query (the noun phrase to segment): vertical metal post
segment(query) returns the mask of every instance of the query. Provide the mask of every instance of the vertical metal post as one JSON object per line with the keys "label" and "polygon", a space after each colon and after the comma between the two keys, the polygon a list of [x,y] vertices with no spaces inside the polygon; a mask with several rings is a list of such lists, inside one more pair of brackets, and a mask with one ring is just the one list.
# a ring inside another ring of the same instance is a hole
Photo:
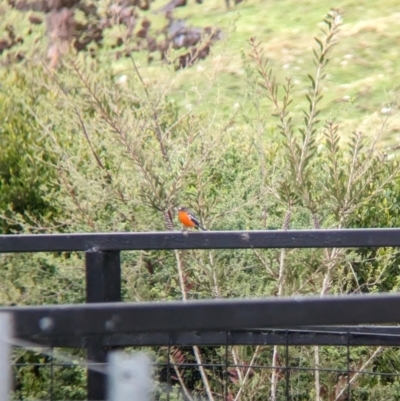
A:
{"label": "vertical metal post", "polygon": [[[121,278],[120,255],[119,251],[106,252],[96,251],[89,251],[85,253],[86,271],[86,303],[109,302],[117,302],[121,301]],[[89,366],[87,373],[87,400],[106,400],[106,379],[102,373],[92,371]],[[100,363],[106,363],[108,348],[103,346],[101,338],[91,340],[87,347],[87,359]]]}
{"label": "vertical metal post", "polygon": [[290,385],[290,375],[289,356],[289,333],[287,329],[286,331],[286,335],[285,358],[285,365],[286,369],[285,373],[286,379],[286,390],[285,388],[286,394],[286,400],[289,401],[291,400]]}
{"label": "vertical metal post", "polygon": [[228,401],[228,384],[229,374],[228,370],[229,356],[228,352],[230,331],[229,333],[229,331],[226,332],[225,343],[225,347],[224,366],[224,401]]}
{"label": "vertical metal post", "polygon": [[170,357],[171,353],[171,333],[168,334],[168,339],[167,358],[167,401],[170,401],[170,393],[172,389],[171,378],[171,361]]}
{"label": "vertical metal post", "polygon": [[351,332],[347,331],[347,400],[350,401],[351,401],[351,387],[350,368],[350,333]]}

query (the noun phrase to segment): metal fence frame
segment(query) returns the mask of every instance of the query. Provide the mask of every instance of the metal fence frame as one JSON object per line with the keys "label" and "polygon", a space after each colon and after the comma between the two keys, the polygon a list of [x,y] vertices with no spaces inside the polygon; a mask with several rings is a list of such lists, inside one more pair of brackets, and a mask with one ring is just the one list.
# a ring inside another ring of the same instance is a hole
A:
{"label": "metal fence frame", "polygon": [[[0,312],[11,312],[14,318],[15,337],[52,347],[70,347],[75,346],[86,348],[88,360],[104,363],[111,348],[132,345],[204,345],[251,344],[288,345],[400,345],[400,327],[324,327],[320,326],[400,323],[400,297],[395,294],[280,298],[151,303],[121,303],[121,278],[120,251],[129,250],[221,249],[282,248],[307,248],[400,247],[400,229],[349,229],[344,230],[235,231],[221,232],[172,232],[28,235],[0,235],[0,253],[19,252],[49,252],[76,251],[85,252],[86,278],[86,304],[0,308]],[[105,400],[105,380],[102,374],[88,370],[88,400]]]}

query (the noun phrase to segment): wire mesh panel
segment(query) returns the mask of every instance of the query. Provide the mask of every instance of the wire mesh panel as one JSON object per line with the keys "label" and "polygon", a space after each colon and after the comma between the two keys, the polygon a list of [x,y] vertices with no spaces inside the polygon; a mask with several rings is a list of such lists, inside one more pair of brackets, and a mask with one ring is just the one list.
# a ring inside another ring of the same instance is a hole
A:
{"label": "wire mesh panel", "polygon": [[[124,347],[127,355],[142,351],[151,358],[153,369],[152,399],[161,401],[196,400],[232,401],[247,400],[302,401],[316,398],[317,390],[321,400],[333,401],[360,400],[388,400],[398,399],[400,392],[400,351],[398,347],[381,345],[382,341],[393,342],[398,340],[397,334],[390,334],[391,328],[380,327],[380,332],[372,337],[371,333],[342,333],[348,342],[337,345],[337,332],[324,331],[324,345],[313,345],[310,339],[318,337],[304,337],[304,331],[280,331],[279,345],[264,342],[266,331],[196,333],[197,343],[183,344],[177,333],[171,333],[166,344]],[[106,373],[107,364],[87,362],[84,350],[76,348],[45,348],[29,349],[19,347],[14,349],[12,358],[13,372],[13,389],[12,400],[43,400],[60,401],[87,400],[87,368]],[[353,342],[366,342],[368,337],[368,345],[354,345]],[[145,337],[139,335],[140,342],[146,342]],[[151,343],[154,339],[149,336],[147,342]],[[307,331],[308,336],[317,332]],[[245,343],[244,338],[253,340]]]}
{"label": "wire mesh panel", "polygon": [[12,356],[13,376],[13,400],[86,400],[86,365],[87,367],[85,352],[80,349],[48,349],[38,348],[36,350],[21,348],[15,348]]}

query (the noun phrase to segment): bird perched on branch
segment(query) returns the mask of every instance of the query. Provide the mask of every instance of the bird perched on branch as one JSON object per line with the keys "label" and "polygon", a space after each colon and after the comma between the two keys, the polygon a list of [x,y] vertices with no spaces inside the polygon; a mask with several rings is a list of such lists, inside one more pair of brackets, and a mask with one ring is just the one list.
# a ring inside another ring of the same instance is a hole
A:
{"label": "bird perched on branch", "polygon": [[184,207],[179,207],[178,210],[178,217],[180,221],[183,226],[193,228],[200,229],[204,231],[206,231],[204,227],[201,226],[199,221],[198,219],[188,208]]}

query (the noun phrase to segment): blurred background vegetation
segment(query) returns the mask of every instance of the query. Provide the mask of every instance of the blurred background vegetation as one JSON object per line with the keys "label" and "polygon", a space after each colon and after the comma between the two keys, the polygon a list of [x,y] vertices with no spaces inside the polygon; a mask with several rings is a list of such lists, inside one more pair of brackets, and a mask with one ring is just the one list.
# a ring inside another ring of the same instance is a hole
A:
{"label": "blurred background vegetation", "polygon": [[[399,173],[398,152],[399,126],[398,103],[400,7],[397,1],[347,1],[247,0],[230,5],[220,0],[186,1],[42,1],[2,0],[0,8],[0,96],[0,228],[1,234],[108,231],[153,231],[180,228],[173,211],[178,204],[192,207],[209,230],[387,227],[399,227]],[[124,300],[193,299],[398,291],[399,257],[396,249],[265,250],[158,252],[123,252]],[[84,275],[82,254],[0,255],[0,301],[3,305],[84,302]],[[245,378],[238,370],[239,380],[232,385],[232,400],[280,399],[280,374],[259,371]],[[343,400],[341,376],[299,374],[295,400]],[[352,351],[352,368],[388,369],[399,370],[399,351],[362,348]],[[331,347],[308,349],[292,349],[292,363],[304,366],[339,366],[345,355]],[[356,376],[353,390],[355,399],[369,400],[373,391],[395,400],[400,388],[397,377],[383,380]],[[46,382],[48,374],[18,370],[16,399],[45,397],[39,381]],[[279,346],[269,350],[235,347],[230,350],[232,360],[279,366]],[[76,369],[63,374],[68,385],[58,386],[57,399],[83,399],[84,372]],[[179,383],[206,396],[204,378],[195,384]],[[192,350],[197,362],[210,356],[208,350]],[[23,353],[16,355],[18,361],[31,358]],[[218,383],[210,373],[206,380]]]}

